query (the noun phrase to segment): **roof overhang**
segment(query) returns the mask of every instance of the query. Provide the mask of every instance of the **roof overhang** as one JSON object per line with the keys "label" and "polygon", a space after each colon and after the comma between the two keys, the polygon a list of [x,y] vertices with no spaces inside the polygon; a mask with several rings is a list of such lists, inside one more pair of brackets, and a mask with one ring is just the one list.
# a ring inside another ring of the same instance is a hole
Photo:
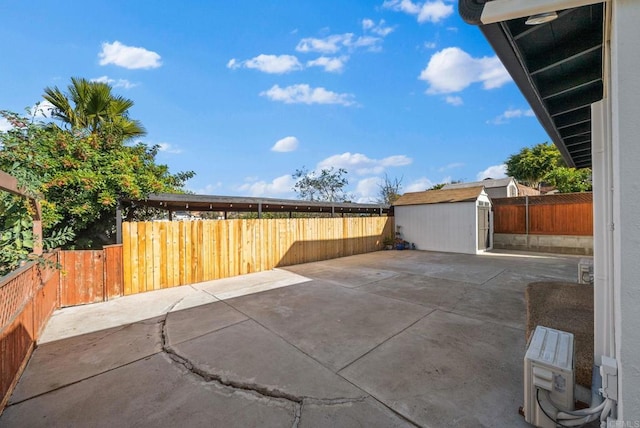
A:
{"label": "roof overhang", "polygon": [[[539,121],[561,153],[569,166],[580,168],[591,167],[591,104],[603,98],[603,64],[605,4],[600,0],[459,0],[459,14],[468,23],[478,26],[529,103]],[[527,25],[526,21],[531,16],[554,11],[558,15],[555,20],[537,25]]]}
{"label": "roof overhang", "polygon": [[389,205],[349,203],[309,201],[253,197],[242,197],[207,195],[160,193],[150,195],[146,198],[137,200],[124,198],[120,201],[127,205],[143,206],[171,211],[195,211],[234,212],[296,212],[333,213],[338,214],[342,213],[359,214],[385,214],[389,212]]}

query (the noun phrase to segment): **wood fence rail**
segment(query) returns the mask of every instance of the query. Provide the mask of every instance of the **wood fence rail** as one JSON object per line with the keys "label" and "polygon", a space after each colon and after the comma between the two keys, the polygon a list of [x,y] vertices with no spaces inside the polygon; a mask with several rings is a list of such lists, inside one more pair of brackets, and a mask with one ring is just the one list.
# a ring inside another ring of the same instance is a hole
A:
{"label": "wood fence rail", "polygon": [[580,236],[593,236],[593,201],[591,193],[578,193],[576,194],[565,194],[534,196],[511,198],[497,198],[492,200],[494,216],[494,233],[499,234],[563,235]]}

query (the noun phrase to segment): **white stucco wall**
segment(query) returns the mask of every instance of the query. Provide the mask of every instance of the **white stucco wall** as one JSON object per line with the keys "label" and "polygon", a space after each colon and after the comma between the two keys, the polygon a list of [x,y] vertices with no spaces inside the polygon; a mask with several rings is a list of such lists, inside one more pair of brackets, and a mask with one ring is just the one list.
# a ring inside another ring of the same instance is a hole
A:
{"label": "white stucco wall", "polygon": [[621,420],[640,423],[640,178],[638,174],[640,159],[640,53],[638,42],[640,38],[640,0],[612,0],[611,50],[611,85],[609,90],[611,101],[611,122],[613,173],[613,275],[615,322],[615,345],[619,368],[619,415]]}
{"label": "white stucco wall", "polygon": [[[473,254],[477,254],[477,201],[469,202],[433,204],[402,206],[395,207],[395,224],[401,226],[401,232],[405,240],[414,243],[419,250],[424,250]],[[478,200],[489,201],[486,195],[482,195]]]}

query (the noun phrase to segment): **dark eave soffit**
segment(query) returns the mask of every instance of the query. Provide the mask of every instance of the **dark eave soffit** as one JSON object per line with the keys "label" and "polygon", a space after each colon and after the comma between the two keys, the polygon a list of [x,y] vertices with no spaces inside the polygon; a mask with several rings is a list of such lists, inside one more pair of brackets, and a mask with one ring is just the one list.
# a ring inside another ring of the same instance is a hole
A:
{"label": "dark eave soffit", "polygon": [[603,98],[603,46],[604,4],[600,3],[559,11],[557,19],[548,23],[532,26],[525,24],[527,17],[483,25],[480,19],[486,0],[459,0],[459,14],[467,22],[478,26],[508,71],[535,113],[541,124],[560,151],[568,165],[580,168],[591,167],[591,104]]}
{"label": "dark eave soffit", "polygon": [[228,212],[295,212],[334,213],[339,214],[343,213],[356,214],[385,214],[389,212],[390,206],[379,204],[366,204],[343,202],[326,202],[280,199],[272,198],[223,196],[209,195],[160,193],[150,195],[146,198],[137,200],[125,198],[120,201],[124,204],[129,205],[144,206],[172,211],[205,211]]}

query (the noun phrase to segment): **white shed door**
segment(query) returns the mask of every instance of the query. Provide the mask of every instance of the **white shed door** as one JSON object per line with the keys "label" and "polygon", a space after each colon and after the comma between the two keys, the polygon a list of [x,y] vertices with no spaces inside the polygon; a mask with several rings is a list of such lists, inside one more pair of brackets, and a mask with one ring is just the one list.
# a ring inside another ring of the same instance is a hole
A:
{"label": "white shed door", "polygon": [[[490,206],[478,206],[478,237],[477,250],[484,250],[490,247],[490,218],[489,220],[490,212]],[[479,202],[482,204],[484,202]]]}

